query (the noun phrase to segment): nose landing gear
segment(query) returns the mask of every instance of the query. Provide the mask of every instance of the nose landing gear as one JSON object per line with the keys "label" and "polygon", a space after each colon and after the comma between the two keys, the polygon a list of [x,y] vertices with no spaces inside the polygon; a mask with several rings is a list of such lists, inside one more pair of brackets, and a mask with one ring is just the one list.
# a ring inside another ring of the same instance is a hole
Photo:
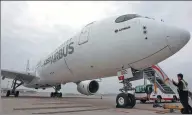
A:
{"label": "nose landing gear", "polygon": [[120,76],[119,79],[120,80],[121,80],[123,81],[119,83],[123,83],[124,87],[119,90],[123,93],[118,94],[116,98],[116,108],[133,108],[135,106],[136,102],[136,100],[134,94],[128,93],[128,91],[131,91],[135,89],[133,87],[132,89],[132,84],[130,82],[129,78],[125,79],[124,80],[124,76]]}

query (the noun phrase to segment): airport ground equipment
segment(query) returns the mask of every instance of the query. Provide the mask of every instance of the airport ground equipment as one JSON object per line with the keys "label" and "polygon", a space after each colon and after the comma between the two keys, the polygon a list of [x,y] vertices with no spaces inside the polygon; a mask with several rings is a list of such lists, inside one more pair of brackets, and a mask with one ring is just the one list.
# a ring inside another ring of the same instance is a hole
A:
{"label": "airport ground equipment", "polygon": [[[166,85],[171,88],[172,91],[176,94],[177,94],[177,87],[174,86],[172,82],[169,78],[157,64],[156,66],[152,66],[153,70],[154,70],[156,71],[156,75],[157,73],[159,77],[165,84]],[[192,107],[192,93],[189,89],[189,95],[188,96],[189,100],[188,101],[190,108]]]}
{"label": "airport ground equipment", "polygon": [[[125,69],[122,67],[123,68],[119,71],[117,73],[118,78],[123,85],[123,89],[122,87],[120,90],[121,93],[117,95],[116,100],[117,107],[125,108],[127,107],[131,108],[135,106],[135,101],[132,99],[136,99],[135,96],[135,94],[133,93],[135,89],[136,88],[132,87],[131,81],[139,80],[144,78],[148,79],[151,83],[156,83],[158,88],[162,90],[162,92],[169,94],[177,94],[176,89],[176,87],[172,85],[169,84],[171,84],[168,78],[162,70],[158,65],[154,65],[150,67],[142,70],[138,70],[131,68]],[[159,95],[155,95],[154,98],[161,98],[163,97]]]}
{"label": "airport ground equipment", "polygon": [[172,80],[171,82],[168,77],[158,65],[152,65],[154,66],[144,69],[144,80],[146,80],[146,79],[150,81],[150,83],[154,85],[154,91],[152,95],[152,98],[151,99],[155,100],[157,99],[160,103],[163,100],[169,100],[173,102],[175,102],[179,100],[179,95],[178,97],[177,88],[172,84]]}
{"label": "airport ground equipment", "polygon": [[[164,80],[163,76],[164,78],[163,74],[158,74],[159,72],[162,73],[162,71],[159,71],[159,67],[157,71],[156,68],[158,66],[153,66],[155,67],[151,67],[144,69],[145,76],[144,77],[150,81],[150,83],[157,85],[157,86],[161,91],[162,92],[166,94],[175,94],[173,90],[172,90],[170,86],[168,86],[164,81]],[[176,89],[176,87],[173,88]]]}
{"label": "airport ground equipment", "polygon": [[[125,108],[132,108],[135,106],[136,102],[135,93],[134,91],[135,89],[132,85],[131,81],[139,80],[144,78],[144,77],[148,79],[151,83],[156,83],[156,86],[163,92],[169,94],[178,94],[177,92],[177,88],[174,86],[172,82],[168,77],[158,65],[154,65],[150,67],[143,70],[136,70],[132,68],[126,69],[123,68],[119,71],[117,73],[118,78],[123,85],[123,86],[124,87],[119,90],[121,93],[117,95],[116,100],[116,107]],[[192,92],[189,96],[189,103],[192,108]],[[160,98],[159,95],[155,95],[154,98],[158,99],[158,96],[161,100],[161,96]]]}
{"label": "airport ground equipment", "polygon": [[[159,107],[164,109],[168,109],[170,113],[174,112],[175,110],[179,110],[183,115],[184,113],[184,109],[182,105],[166,104],[164,104],[154,103],[153,106],[155,108]],[[192,114],[192,109],[189,109],[189,113]]]}
{"label": "airport ground equipment", "polygon": [[[183,114],[184,113],[184,109],[182,105],[178,105],[168,104],[159,104],[156,100],[155,103],[153,105],[154,108],[159,107],[166,109],[169,109],[171,111],[169,112],[174,112],[176,110],[181,110],[179,111]],[[189,106],[189,113],[192,114],[192,93],[190,90],[189,92],[189,98],[188,96],[189,100],[188,99]]]}
{"label": "airport ground equipment", "polygon": [[158,88],[155,88],[155,84],[145,84],[143,85],[139,85],[135,87],[135,94],[136,100],[140,100],[141,103],[145,103],[147,101],[153,100],[157,100],[159,102],[163,101],[161,100],[176,102],[178,99],[177,95],[174,93],[165,93],[157,87]]}
{"label": "airport ground equipment", "polygon": [[169,109],[170,114],[171,113],[175,111],[175,110],[179,110],[182,114],[183,112],[183,106],[179,105],[163,104],[155,103],[153,104],[153,108],[161,107],[159,108]]}

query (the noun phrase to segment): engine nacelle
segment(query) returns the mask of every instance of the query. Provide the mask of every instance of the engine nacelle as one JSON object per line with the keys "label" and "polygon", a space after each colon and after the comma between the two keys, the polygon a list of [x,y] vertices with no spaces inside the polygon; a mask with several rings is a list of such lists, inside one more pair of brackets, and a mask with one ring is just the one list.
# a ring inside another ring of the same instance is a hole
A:
{"label": "engine nacelle", "polygon": [[87,81],[82,81],[77,84],[77,89],[79,93],[86,95],[93,95],[98,91],[99,87],[99,83],[97,81],[93,80],[85,80]]}

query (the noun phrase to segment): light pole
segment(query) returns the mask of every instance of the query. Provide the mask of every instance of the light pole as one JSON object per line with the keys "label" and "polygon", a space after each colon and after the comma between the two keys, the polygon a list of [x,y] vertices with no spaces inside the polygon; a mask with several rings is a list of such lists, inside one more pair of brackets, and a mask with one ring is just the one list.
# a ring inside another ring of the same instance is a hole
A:
{"label": "light pole", "polygon": [[9,83],[11,81],[8,81],[7,85],[7,89],[8,89]]}

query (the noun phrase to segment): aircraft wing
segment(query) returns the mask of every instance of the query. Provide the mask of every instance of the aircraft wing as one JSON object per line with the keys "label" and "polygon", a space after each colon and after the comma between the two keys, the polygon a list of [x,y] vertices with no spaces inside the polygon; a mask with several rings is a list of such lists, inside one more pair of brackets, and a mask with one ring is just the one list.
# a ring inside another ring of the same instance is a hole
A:
{"label": "aircraft wing", "polygon": [[31,82],[35,77],[36,79],[36,76],[30,73],[25,72],[21,72],[6,70],[1,70],[1,74],[3,80],[5,78],[12,79],[16,79],[22,82],[26,82],[27,83]]}

